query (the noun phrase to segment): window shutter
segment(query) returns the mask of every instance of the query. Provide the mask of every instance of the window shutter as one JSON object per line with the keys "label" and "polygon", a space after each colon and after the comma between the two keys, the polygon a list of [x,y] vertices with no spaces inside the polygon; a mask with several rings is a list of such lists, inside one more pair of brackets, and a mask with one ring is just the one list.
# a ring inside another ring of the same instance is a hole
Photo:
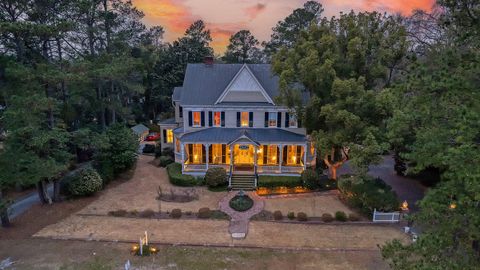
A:
{"label": "window shutter", "polygon": [[181,106],[179,106],[179,118],[183,118],[183,107]]}
{"label": "window shutter", "polygon": [[167,130],[165,129],[163,129],[163,142],[166,143],[167,143]]}
{"label": "window shutter", "polygon": [[253,112],[249,112],[249,127],[253,127]]}
{"label": "window shutter", "polygon": [[286,112],[285,115],[285,127],[288,128],[289,126],[289,122],[290,118],[289,120],[290,117],[288,112]]}
{"label": "window shutter", "polygon": [[240,127],[241,125],[240,120],[241,116],[241,112],[237,112],[237,127]]}
{"label": "window shutter", "polygon": [[277,127],[279,128],[281,127],[282,119],[282,114],[283,113],[279,112],[277,114]]}
{"label": "window shutter", "polygon": [[265,127],[268,127],[269,113],[267,112],[265,112]]}
{"label": "window shutter", "polygon": [[188,144],[187,147],[188,151],[187,156],[187,161],[193,162],[191,161],[193,161],[192,156],[193,158],[193,144]]}
{"label": "window shutter", "polygon": [[280,162],[280,151],[282,151],[281,147],[279,146],[277,146],[277,151],[276,156],[277,154],[276,159],[276,163],[277,165],[280,164],[281,160]]}
{"label": "window shutter", "polygon": [[188,111],[188,124],[190,128],[192,126],[193,118],[192,111]]}
{"label": "window shutter", "polygon": [[302,127],[302,120],[297,114],[297,127],[300,128]]}
{"label": "window shutter", "polygon": [[208,157],[209,163],[213,163],[213,158],[212,149],[213,149],[212,145],[209,145],[209,153]]}
{"label": "window shutter", "polygon": [[296,164],[300,164],[301,156],[301,146],[296,146]]}
{"label": "window shutter", "polygon": [[210,111],[208,112],[209,126],[212,127],[213,126],[212,111]]}
{"label": "window shutter", "polygon": [[201,113],[201,126],[204,127],[205,125],[205,113],[203,110]]}
{"label": "window shutter", "polygon": [[266,165],[267,165],[268,151],[268,147],[267,145],[263,145],[263,164]]}
{"label": "window shutter", "polygon": [[204,163],[205,165],[206,161],[206,150],[205,145],[202,145],[202,163]]}
{"label": "window shutter", "polygon": [[221,126],[224,127],[225,127],[225,112],[222,111],[221,114]]}
{"label": "window shutter", "polygon": [[287,163],[288,146],[284,146],[283,151],[283,164],[286,165]]}
{"label": "window shutter", "polygon": [[224,144],[222,144],[222,163],[225,164],[226,162],[226,145]]}

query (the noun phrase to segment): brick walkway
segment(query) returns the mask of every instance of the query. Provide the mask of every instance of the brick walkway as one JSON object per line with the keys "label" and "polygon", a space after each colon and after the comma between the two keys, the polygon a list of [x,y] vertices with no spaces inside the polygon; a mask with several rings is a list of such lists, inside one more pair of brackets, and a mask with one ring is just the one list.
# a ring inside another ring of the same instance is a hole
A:
{"label": "brick walkway", "polygon": [[231,218],[228,231],[234,239],[244,239],[248,232],[248,226],[250,218],[255,215],[261,212],[264,208],[265,204],[263,200],[253,192],[249,192],[245,193],[255,202],[252,208],[244,212],[240,212],[236,211],[230,207],[229,202],[234,196],[239,193],[236,191],[232,191],[219,201],[219,209],[229,215]]}

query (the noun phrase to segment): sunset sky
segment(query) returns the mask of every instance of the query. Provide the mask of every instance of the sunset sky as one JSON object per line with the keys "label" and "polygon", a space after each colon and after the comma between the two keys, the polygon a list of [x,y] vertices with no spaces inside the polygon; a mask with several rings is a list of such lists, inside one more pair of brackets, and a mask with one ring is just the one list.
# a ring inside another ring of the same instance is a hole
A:
{"label": "sunset sky", "polygon": [[[228,42],[229,37],[238,30],[248,29],[261,41],[268,40],[271,33],[271,28],[280,20],[286,17],[296,8],[301,7],[306,0],[133,0],[134,5],[145,13],[144,21],[148,25],[162,25],[165,30],[165,40],[170,41],[174,40],[183,34],[188,26],[197,19],[203,19],[212,33],[213,41],[211,45],[217,54],[223,53]],[[417,9],[430,10],[435,0],[320,0],[325,10],[323,16],[333,16],[338,15],[340,11],[347,12],[351,10],[360,11],[366,10],[370,11],[375,10],[384,12],[410,14],[412,10]]]}

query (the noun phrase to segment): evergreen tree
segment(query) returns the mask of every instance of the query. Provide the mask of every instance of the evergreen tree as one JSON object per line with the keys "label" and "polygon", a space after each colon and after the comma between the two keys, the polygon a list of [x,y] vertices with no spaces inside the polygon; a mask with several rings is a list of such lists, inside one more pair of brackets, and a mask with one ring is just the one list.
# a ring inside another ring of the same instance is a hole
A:
{"label": "evergreen tree", "polygon": [[231,36],[229,40],[229,44],[225,53],[223,60],[229,63],[257,63],[261,61],[261,59],[258,59],[260,53],[258,48],[259,42],[250,32],[249,30],[240,30],[240,31]]}

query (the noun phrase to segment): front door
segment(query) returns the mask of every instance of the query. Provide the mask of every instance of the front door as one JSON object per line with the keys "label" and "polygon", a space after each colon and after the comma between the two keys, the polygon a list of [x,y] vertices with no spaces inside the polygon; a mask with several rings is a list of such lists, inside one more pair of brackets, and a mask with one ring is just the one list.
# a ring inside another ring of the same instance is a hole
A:
{"label": "front door", "polygon": [[253,169],[254,161],[254,147],[251,145],[243,144],[238,144],[234,146],[234,154],[233,152],[234,163],[233,161],[236,170],[249,169],[247,170]]}

